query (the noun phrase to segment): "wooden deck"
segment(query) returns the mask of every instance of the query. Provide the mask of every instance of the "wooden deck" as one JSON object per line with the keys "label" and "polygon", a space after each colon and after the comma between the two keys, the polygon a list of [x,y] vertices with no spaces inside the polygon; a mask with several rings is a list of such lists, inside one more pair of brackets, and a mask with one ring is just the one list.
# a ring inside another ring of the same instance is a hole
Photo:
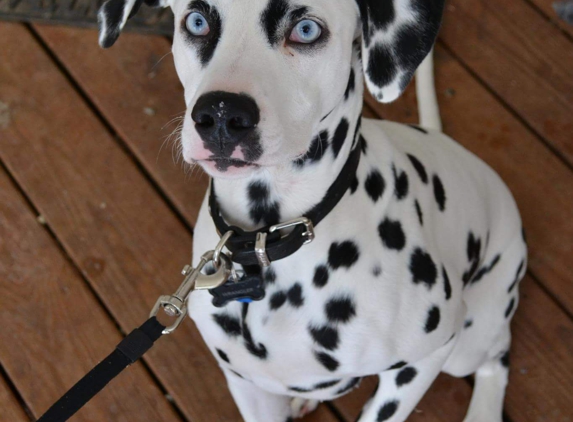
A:
{"label": "wooden deck", "polygon": [[[160,129],[184,110],[182,91],[173,69],[168,39],[124,33],[117,45],[105,52],[98,48],[94,31],[48,26],[0,23],[0,376],[0,421],[12,422],[34,420],[75,381],[110,351],[120,338],[143,320],[159,294],[170,293],[180,282],[179,268],[189,260],[193,228],[207,179],[199,174],[188,175],[172,161],[171,146],[160,147],[173,126]],[[445,131],[496,169],[511,188],[522,212],[530,250],[529,270],[521,288],[521,303],[513,323],[512,364],[506,406],[507,420],[515,422],[573,422],[573,28],[555,20],[550,0],[520,0],[478,1],[450,0],[447,7],[444,27],[436,50],[437,84]],[[72,420],[77,422],[240,421],[221,374],[190,320],[112,384]],[[441,375],[409,420],[436,422],[462,421],[472,389],[466,380]],[[353,421],[376,383],[369,378],[353,394],[322,406],[306,421]],[[390,106],[381,106],[366,98],[365,115],[415,123],[417,119],[416,97],[411,86],[405,96]]]}

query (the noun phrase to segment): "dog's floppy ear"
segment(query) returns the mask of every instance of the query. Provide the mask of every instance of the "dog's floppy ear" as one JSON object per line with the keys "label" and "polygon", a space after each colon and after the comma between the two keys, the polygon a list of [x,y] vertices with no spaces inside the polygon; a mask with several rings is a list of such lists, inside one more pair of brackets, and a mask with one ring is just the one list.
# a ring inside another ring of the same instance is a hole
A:
{"label": "dog's floppy ear", "polygon": [[165,7],[168,0],[107,0],[101,7],[98,13],[99,35],[99,43],[101,47],[108,48],[112,46],[119,36],[128,19],[135,15],[144,1],[148,6],[157,7]]}
{"label": "dog's floppy ear", "polygon": [[396,99],[403,91],[410,81],[416,69],[431,49],[436,38],[441,23],[443,8],[445,0],[356,0],[359,6],[362,23],[362,49],[363,63],[367,86],[374,97],[380,102],[390,102]]}

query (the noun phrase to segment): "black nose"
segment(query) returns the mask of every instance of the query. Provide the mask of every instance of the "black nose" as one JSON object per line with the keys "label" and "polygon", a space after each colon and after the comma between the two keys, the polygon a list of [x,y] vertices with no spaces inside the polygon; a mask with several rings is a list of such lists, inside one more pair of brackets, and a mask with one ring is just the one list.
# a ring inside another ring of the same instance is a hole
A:
{"label": "black nose", "polygon": [[[196,125],[196,130],[205,142],[214,144],[216,148],[224,149],[225,145],[232,148],[255,131],[260,119],[259,109],[255,101],[247,95],[218,91],[203,94],[197,101],[192,111],[191,116]],[[226,151],[230,156],[232,149]]]}

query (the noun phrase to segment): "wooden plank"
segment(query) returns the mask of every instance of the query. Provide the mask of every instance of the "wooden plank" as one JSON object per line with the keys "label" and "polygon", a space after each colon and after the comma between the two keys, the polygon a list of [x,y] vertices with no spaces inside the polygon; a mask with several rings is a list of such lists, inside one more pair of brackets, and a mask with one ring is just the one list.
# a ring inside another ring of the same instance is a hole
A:
{"label": "wooden plank", "polygon": [[38,32],[93,101],[101,113],[119,135],[188,222],[194,225],[209,180],[199,167],[192,170],[177,155],[177,138],[165,139],[179,124],[178,117],[183,116],[185,109],[182,86],[176,76],[169,42],[164,37],[135,34],[124,34],[113,48],[103,50],[98,46],[96,31],[44,25],[33,25]]}
{"label": "wooden plank", "polygon": [[[573,314],[573,290],[570,286],[573,275],[570,259],[573,254],[573,221],[570,216],[573,205],[573,176],[570,170],[546,148],[513,116],[498,103],[495,98],[476,82],[462,66],[439,46],[436,50],[437,86],[444,132],[480,157],[499,173],[514,194],[523,218],[529,246],[529,267],[569,311]],[[405,95],[396,102],[397,108],[379,105],[371,97],[366,99],[370,106],[386,118],[400,120],[396,109],[410,108],[412,117],[416,107],[414,89],[411,85]]]}
{"label": "wooden plank", "polygon": [[553,25],[557,26],[561,30],[568,34],[571,37],[573,37],[573,26],[565,21],[559,18],[553,8],[553,4],[564,0],[530,0],[538,9],[541,13],[542,12],[551,23]]}
{"label": "wooden plank", "polygon": [[2,416],[6,421],[15,422],[28,422],[30,420],[12,392],[10,390],[5,380],[0,376],[0,409],[2,409]]}
{"label": "wooden plank", "polygon": [[[2,336],[0,343],[0,361],[33,414],[38,417],[71,386],[96,364],[111,352],[122,337],[81,278],[62,254],[54,242],[38,222],[3,170],[0,169],[0,269]],[[76,415],[74,421],[80,421],[180,421],[163,394],[140,363],[134,365]],[[6,408],[2,405],[2,420],[13,421],[4,412]],[[1,80],[6,82],[4,70],[0,70]],[[0,28],[2,35],[7,32]],[[5,391],[0,396],[6,397]]]}
{"label": "wooden plank", "polygon": [[446,8],[444,25],[440,36],[444,43],[523,119],[562,155],[571,166],[573,162],[573,143],[571,138],[573,131],[573,42],[525,1],[510,0],[469,2],[464,0],[451,0]]}
{"label": "wooden plank", "polygon": [[571,391],[573,391],[573,322],[528,275],[521,283],[521,301],[515,316],[512,328],[513,342],[511,357],[510,378],[506,402],[506,410],[513,421],[548,421],[561,422],[570,421],[573,414],[573,404],[571,400]]}
{"label": "wooden plank", "polygon": [[[0,90],[3,102],[10,106],[11,117],[0,138],[0,153],[5,163],[42,214],[72,259],[92,285],[125,332],[142,322],[159,295],[172,292],[182,280],[178,270],[190,259],[191,235],[169,209],[138,170],[135,164],[114,141],[25,29],[14,25],[1,25],[0,30],[0,46],[8,59],[0,69]],[[161,345],[148,352],[146,360],[189,420],[212,421],[235,421],[240,419],[237,410],[230,397],[223,376],[192,323],[188,320],[176,333],[161,340]],[[322,421],[335,421],[330,412],[323,409],[318,414]],[[94,420],[119,420],[116,418],[98,418]]]}

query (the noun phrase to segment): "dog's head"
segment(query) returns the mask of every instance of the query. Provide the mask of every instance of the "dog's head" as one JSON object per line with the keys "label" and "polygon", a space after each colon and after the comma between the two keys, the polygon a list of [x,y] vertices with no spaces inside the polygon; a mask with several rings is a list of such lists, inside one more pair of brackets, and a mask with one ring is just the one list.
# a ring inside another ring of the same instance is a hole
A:
{"label": "dog's head", "polygon": [[[115,42],[128,18],[135,13],[143,1],[152,6],[172,8],[175,18],[173,52],[177,73],[184,86],[187,109],[182,134],[184,160],[200,163],[207,172],[216,177],[247,175],[262,167],[277,166],[292,162],[306,153],[320,130],[321,123],[342,101],[349,101],[347,89],[353,74],[353,45],[360,45],[367,86],[378,101],[389,102],[398,97],[412,78],[415,70],[431,48],[440,24],[444,0],[108,0],[100,11],[100,44],[107,48]],[[361,78],[357,78],[350,83],[361,84]]]}

